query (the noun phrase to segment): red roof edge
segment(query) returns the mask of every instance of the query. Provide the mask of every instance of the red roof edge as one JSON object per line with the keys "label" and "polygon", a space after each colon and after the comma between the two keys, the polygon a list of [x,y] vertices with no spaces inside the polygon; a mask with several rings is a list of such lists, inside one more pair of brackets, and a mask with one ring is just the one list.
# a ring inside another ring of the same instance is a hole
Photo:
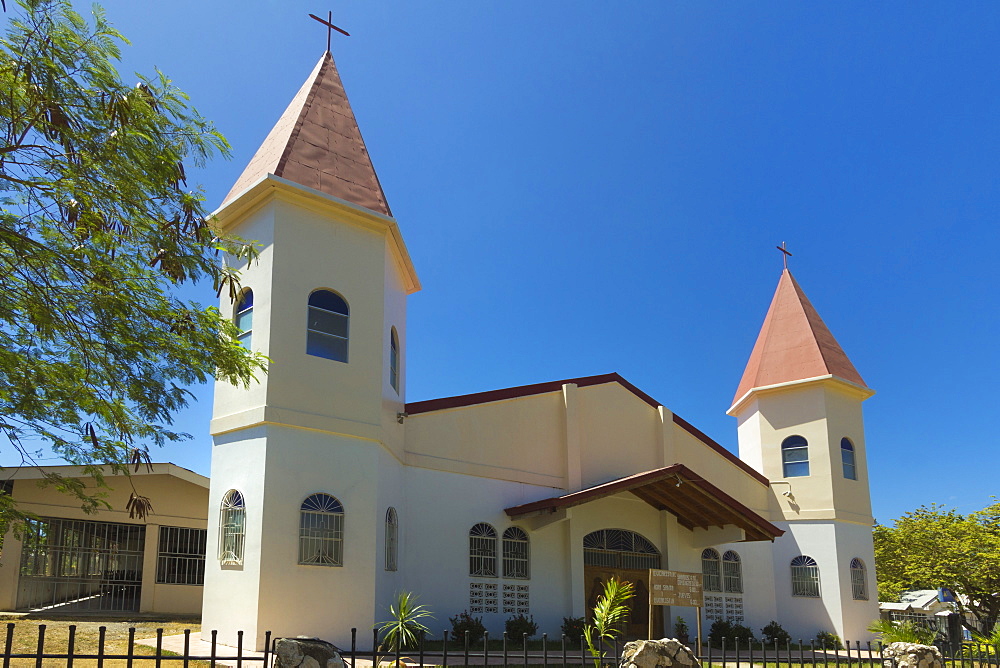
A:
{"label": "red roof edge", "polygon": [[559,391],[566,384],[573,384],[582,387],[616,382],[652,407],[658,408],[661,404],[616,373],[553,381],[443,398],[407,403],[404,411],[410,415],[493,402]]}
{"label": "red roof edge", "polygon": [[770,485],[769,480],[730,451],[716,442],[691,424],[676,414],[673,414],[673,422],[687,431],[713,450],[734,464],[762,484],[766,486]]}

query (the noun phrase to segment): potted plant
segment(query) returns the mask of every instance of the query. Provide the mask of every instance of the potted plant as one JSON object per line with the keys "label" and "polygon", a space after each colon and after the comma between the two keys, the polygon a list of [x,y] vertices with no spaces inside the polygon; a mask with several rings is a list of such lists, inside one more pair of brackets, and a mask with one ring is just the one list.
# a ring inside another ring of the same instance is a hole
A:
{"label": "potted plant", "polygon": [[681,616],[677,616],[674,626],[674,633],[676,639],[685,645],[689,643],[689,629],[687,623]]}

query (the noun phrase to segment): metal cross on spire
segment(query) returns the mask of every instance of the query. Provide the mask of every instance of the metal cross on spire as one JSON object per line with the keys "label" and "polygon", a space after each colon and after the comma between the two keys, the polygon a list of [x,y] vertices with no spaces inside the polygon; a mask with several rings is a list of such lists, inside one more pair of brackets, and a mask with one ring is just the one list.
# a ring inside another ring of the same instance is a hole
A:
{"label": "metal cross on spire", "polygon": [[335,30],[346,36],[350,36],[350,33],[340,28],[332,23],[332,11],[328,13],[328,19],[325,20],[311,13],[308,15],[315,20],[327,26],[328,31],[327,40],[327,53],[331,53],[331,39],[332,31]]}
{"label": "metal cross on spire", "polygon": [[785,247],[785,242],[783,241],[781,245],[776,247],[777,250],[781,251],[784,265],[784,269],[787,270],[787,259],[792,256],[792,253],[788,251]]}

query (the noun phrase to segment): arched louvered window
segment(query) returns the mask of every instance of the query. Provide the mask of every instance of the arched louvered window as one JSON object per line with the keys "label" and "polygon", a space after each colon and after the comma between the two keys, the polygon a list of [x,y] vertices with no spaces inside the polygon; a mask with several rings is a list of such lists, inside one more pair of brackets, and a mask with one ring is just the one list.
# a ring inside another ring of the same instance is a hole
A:
{"label": "arched louvered window", "polygon": [[722,592],[721,563],[719,554],[714,548],[708,548],[703,550],[701,557],[702,561],[703,589],[710,592]]}
{"label": "arched louvered window", "polygon": [[344,509],[339,500],[329,494],[315,493],[306,498],[301,505],[300,512],[299,556],[298,563],[306,565],[343,566],[343,547]]}
{"label": "arched louvered window", "polygon": [[631,531],[618,529],[604,529],[587,534],[583,540],[585,565],[644,570],[651,568],[660,569],[660,553],[651,542],[639,534]]}
{"label": "arched louvered window", "polygon": [[805,438],[801,436],[795,435],[784,439],[781,445],[783,469],[783,478],[795,477],[809,476],[809,468],[808,444]]}
{"label": "arched louvered window", "polygon": [[229,490],[224,496],[221,504],[220,512],[219,561],[224,565],[242,565],[244,557],[245,531],[245,521],[246,515],[244,499],[241,493],[236,490]]}
{"label": "arched louvered window", "polygon": [[791,573],[792,595],[799,597],[820,597],[820,582],[818,564],[812,557],[801,555],[794,558],[791,562]]}
{"label": "arched louvered window", "polygon": [[723,583],[724,591],[728,593],[743,593],[743,585],[741,564],[741,560],[738,554],[734,550],[729,550],[724,553],[722,560]]}
{"label": "arched louvered window", "polygon": [[858,600],[869,600],[867,588],[866,568],[864,562],[858,558],[853,558],[850,564],[850,574],[852,587],[853,599]]}
{"label": "arched louvered window", "polygon": [[329,290],[315,290],[309,297],[308,304],[307,339],[307,354],[346,363],[348,359],[349,315],[349,307],[343,297]]}
{"label": "arched louvered window", "polygon": [[857,480],[857,473],[855,449],[852,442],[847,438],[842,438],[841,443],[841,449],[843,468],[843,474],[846,479]]}
{"label": "arched louvered window", "polygon": [[246,348],[250,348],[252,333],[253,307],[254,302],[252,289],[246,288],[242,292],[234,310],[234,321],[240,332],[237,337],[241,344]]}
{"label": "arched louvered window", "polygon": [[497,534],[495,529],[487,523],[478,523],[471,528],[469,535],[470,575],[478,577],[497,577]]}
{"label": "arched louvered window", "polygon": [[390,385],[399,394],[399,346],[396,328],[392,326],[390,334],[390,366],[389,373]]}
{"label": "arched louvered window", "polygon": [[397,571],[398,531],[398,522],[396,510],[392,507],[389,507],[386,514],[385,523],[385,571]]}
{"label": "arched louvered window", "polygon": [[517,527],[510,527],[504,531],[502,538],[503,562],[503,574],[505,578],[529,579],[529,540],[526,532]]}

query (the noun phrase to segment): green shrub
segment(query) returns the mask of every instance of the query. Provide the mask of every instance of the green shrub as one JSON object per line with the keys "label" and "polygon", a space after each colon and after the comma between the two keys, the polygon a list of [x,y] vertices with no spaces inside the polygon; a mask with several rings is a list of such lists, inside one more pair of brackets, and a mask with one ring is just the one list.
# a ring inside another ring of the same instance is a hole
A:
{"label": "green shrub", "polygon": [[538,625],[533,620],[533,616],[527,616],[520,614],[509,618],[505,621],[505,630],[510,638],[519,640],[525,637],[530,638],[536,635],[538,631]]}
{"label": "green shrub", "polygon": [[564,617],[561,629],[561,633],[566,636],[568,642],[578,646],[584,633],[584,628],[586,621],[584,617]]}
{"label": "green shrub", "polygon": [[896,622],[884,619],[874,620],[867,630],[878,635],[880,641],[884,646],[896,642],[906,642],[927,645],[932,644],[936,637],[936,631],[908,621]]}
{"label": "green shrub", "polygon": [[762,629],[762,639],[765,645],[774,646],[776,642],[779,647],[784,647],[791,642],[791,635],[779,624],[773,620]]}
{"label": "green shrub", "polygon": [[816,644],[824,649],[842,650],[843,646],[838,635],[825,631],[820,631],[816,636]]}
{"label": "green shrub", "polygon": [[461,643],[465,642],[466,632],[468,632],[468,641],[471,646],[481,641],[485,635],[486,631],[485,627],[482,622],[482,618],[470,615],[468,611],[464,611],[455,617],[448,618],[452,625],[453,638]]}
{"label": "green shrub", "polygon": [[684,639],[689,638],[689,628],[686,622],[682,616],[677,616],[674,625],[674,633],[676,639]]}
{"label": "green shrub", "polygon": [[735,624],[726,620],[716,620],[712,625],[709,632],[709,642],[716,646],[720,646],[724,638],[728,647],[732,647],[737,640],[742,647],[755,641],[754,635],[751,629],[740,624]]}

